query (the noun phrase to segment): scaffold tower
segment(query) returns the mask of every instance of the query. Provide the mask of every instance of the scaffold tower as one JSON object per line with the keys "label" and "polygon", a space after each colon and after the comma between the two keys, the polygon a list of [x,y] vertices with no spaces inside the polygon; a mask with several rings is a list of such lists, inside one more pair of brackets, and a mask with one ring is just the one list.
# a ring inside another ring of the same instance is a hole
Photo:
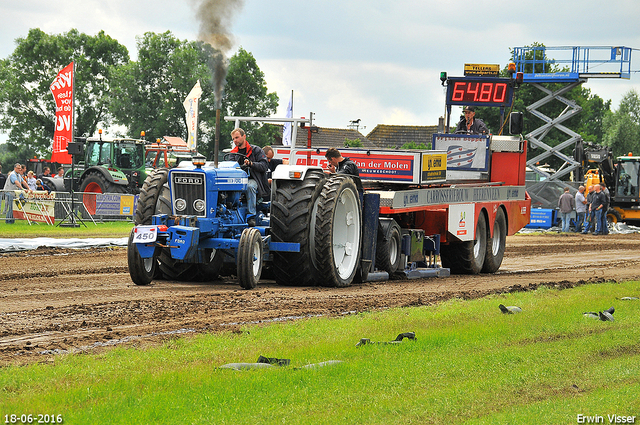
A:
{"label": "scaffold tower", "polygon": [[[532,47],[515,47],[513,51],[516,72],[523,72],[523,82],[531,84],[544,93],[544,97],[526,108],[528,112],[541,119],[544,124],[526,135],[532,148],[541,148],[544,152],[527,161],[527,166],[535,172],[552,180],[559,180],[580,165],[574,158],[561,152],[562,150],[582,140],[582,136],[562,124],[583,109],[579,105],[563,96],[567,92],[592,78],[618,78],[629,79],[631,74],[631,58],[632,48],[620,46],[562,47],[530,46]],[[549,156],[555,156],[566,162],[553,176],[535,165]],[[540,107],[554,101],[560,101],[566,106],[557,117],[549,117],[539,111]],[[552,147],[543,142],[543,138],[554,128],[568,135],[567,139],[556,146]],[[541,84],[544,83],[558,83],[562,85],[556,90],[551,90]]]}

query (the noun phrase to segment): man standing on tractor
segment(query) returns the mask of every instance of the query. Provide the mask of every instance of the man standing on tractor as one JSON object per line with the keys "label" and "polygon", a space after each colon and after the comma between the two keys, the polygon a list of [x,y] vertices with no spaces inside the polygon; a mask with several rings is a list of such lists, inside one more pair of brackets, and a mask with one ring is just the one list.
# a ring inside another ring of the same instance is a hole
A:
{"label": "man standing on tractor", "polygon": [[328,171],[325,171],[329,173],[347,174],[359,177],[359,170],[355,162],[354,162],[348,158],[342,157],[341,153],[335,148],[329,148],[325,154],[328,162]]}
{"label": "man standing on tractor", "polygon": [[255,220],[257,200],[259,198],[265,201],[270,200],[270,186],[266,174],[269,168],[266,155],[260,146],[251,145],[247,142],[244,130],[240,128],[236,128],[231,133],[234,146],[228,159],[237,161],[249,176],[249,180],[247,190],[247,196],[248,210],[247,223],[251,226],[255,225]]}

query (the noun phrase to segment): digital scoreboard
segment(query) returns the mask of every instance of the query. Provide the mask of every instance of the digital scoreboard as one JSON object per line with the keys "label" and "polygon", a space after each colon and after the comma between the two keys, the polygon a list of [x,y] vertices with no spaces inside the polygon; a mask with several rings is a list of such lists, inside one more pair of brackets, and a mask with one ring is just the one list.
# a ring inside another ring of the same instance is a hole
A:
{"label": "digital scoreboard", "polygon": [[510,107],[512,102],[513,94],[513,83],[511,79],[507,78],[467,77],[447,78],[447,105],[497,106]]}

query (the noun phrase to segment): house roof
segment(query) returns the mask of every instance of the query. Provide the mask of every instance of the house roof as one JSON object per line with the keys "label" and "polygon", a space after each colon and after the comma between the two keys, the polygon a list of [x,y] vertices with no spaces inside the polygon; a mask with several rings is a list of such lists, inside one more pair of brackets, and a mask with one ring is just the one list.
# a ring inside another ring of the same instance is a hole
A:
{"label": "house roof", "polygon": [[378,124],[366,137],[371,144],[377,148],[384,149],[398,149],[407,143],[414,142],[418,145],[424,143],[427,147],[432,141],[432,135],[438,132],[438,126],[396,125],[390,125]]}
{"label": "house roof", "polygon": [[[350,129],[342,129],[318,127],[318,133],[312,133],[312,147],[327,147],[344,148],[346,140],[354,140],[359,139],[364,147],[372,148],[376,146],[370,143],[364,135],[358,131]],[[297,146],[299,147],[306,146],[307,136],[307,130],[303,128],[298,128],[297,135]],[[279,139],[277,143],[282,143]]]}

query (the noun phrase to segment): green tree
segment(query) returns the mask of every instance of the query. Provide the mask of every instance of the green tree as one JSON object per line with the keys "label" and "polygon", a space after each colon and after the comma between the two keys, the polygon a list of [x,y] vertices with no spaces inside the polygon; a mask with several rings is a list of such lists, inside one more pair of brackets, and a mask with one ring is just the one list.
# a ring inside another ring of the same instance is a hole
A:
{"label": "green tree", "polygon": [[129,136],[136,137],[144,130],[149,141],[166,136],[176,136],[187,139],[187,132],[183,102],[195,84],[199,79],[203,91],[199,106],[199,119],[205,121],[215,115],[211,74],[207,65],[206,57],[213,51],[202,43],[176,39],[171,31],[160,34],[149,32],[137,38],[138,60],[132,61],[116,70],[113,77],[113,93],[110,109],[115,122],[126,127]]}
{"label": "green tree", "polygon": [[422,143],[418,144],[414,141],[410,141],[412,142],[408,142],[403,145],[402,145],[401,149],[408,149],[425,150],[429,150],[431,146],[431,142],[429,142],[427,146],[425,143],[421,142]]}
{"label": "green tree", "polygon": [[[136,135],[141,131],[145,131],[148,139],[154,140],[165,135],[187,137],[187,132],[183,102],[197,80],[201,83],[202,93],[199,106],[198,150],[208,158],[213,158],[214,150],[217,104],[221,104],[220,143],[221,150],[229,147],[234,123],[224,121],[224,116],[268,116],[275,112],[278,100],[276,93],[267,93],[264,77],[252,55],[242,49],[227,62],[220,52],[204,42],[180,40],[168,31],[161,34],[149,32],[137,40],[138,60],[119,68],[114,74],[114,86],[111,110],[116,122],[125,126],[131,135]],[[276,126],[242,123],[251,143],[262,145],[273,144],[273,137],[281,131]],[[221,100],[215,98],[216,89],[214,85],[216,80],[225,81],[224,76],[215,74],[226,68],[227,72]]]}
{"label": "green tree", "polygon": [[[263,72],[259,68],[255,59],[251,53],[240,47],[237,53],[230,58],[222,102],[222,109],[226,115],[237,116],[250,116],[267,117],[276,112],[279,98],[275,92],[269,94]],[[263,125],[259,123],[243,123],[242,127],[247,133],[247,138],[251,143],[263,146],[273,144],[276,136],[282,136],[280,127],[272,125]],[[232,122],[226,122],[222,126],[221,140],[230,140],[230,133],[236,125]]]}
{"label": "green tree", "polygon": [[353,139],[351,139],[345,138],[344,146],[347,147],[362,147],[364,146],[360,139],[359,138]]}
{"label": "green tree", "polygon": [[637,155],[640,154],[640,98],[638,94],[634,89],[625,94],[620,103],[619,109],[606,115],[604,121],[604,127],[606,130],[604,136],[604,143],[612,148],[614,156],[618,156],[625,155],[631,152]]}
{"label": "green tree", "polygon": [[10,56],[0,62],[0,129],[9,133],[8,150],[3,159],[8,162],[21,161],[31,156],[49,157],[54,133],[55,103],[49,88],[58,72],[72,61],[76,63],[75,84],[75,136],[95,134],[99,122],[107,125],[110,121],[108,107],[112,69],[129,61],[128,49],[101,31],[95,36],[90,36],[73,29],[64,34],[50,35],[36,28],[30,30],[27,37],[16,39],[16,48]]}

